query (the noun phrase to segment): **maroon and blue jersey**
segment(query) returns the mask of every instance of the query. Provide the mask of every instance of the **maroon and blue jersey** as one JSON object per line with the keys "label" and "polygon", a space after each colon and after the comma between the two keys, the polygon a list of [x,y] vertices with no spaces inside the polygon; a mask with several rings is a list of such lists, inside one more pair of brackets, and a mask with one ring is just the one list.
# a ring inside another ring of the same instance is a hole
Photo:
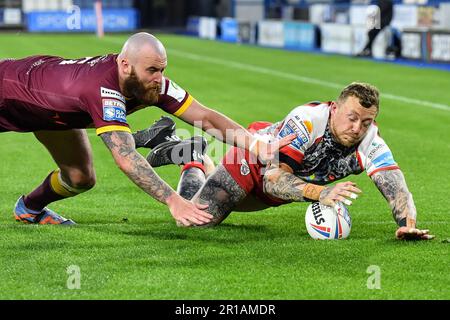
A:
{"label": "maroon and blue jersey", "polygon": [[[127,98],[121,93],[119,85],[118,69],[116,61],[117,55],[111,54],[72,60],[53,56],[34,56],[16,60],[12,59],[0,60],[0,131],[12,131],[27,132],[41,130],[66,130],[70,129],[94,127],[97,134],[112,131],[130,131],[126,116],[141,106],[137,99]],[[189,107],[194,99],[187,92],[168,79],[163,77],[160,95],[156,106],[169,113],[179,116]]]}

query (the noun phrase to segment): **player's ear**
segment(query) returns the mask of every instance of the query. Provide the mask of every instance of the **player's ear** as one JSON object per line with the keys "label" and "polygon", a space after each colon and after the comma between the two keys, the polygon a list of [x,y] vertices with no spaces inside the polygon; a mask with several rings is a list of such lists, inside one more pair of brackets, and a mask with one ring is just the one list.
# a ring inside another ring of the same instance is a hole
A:
{"label": "player's ear", "polygon": [[131,72],[131,64],[130,64],[128,59],[126,58],[121,58],[119,61],[120,68],[122,69],[123,73],[127,74],[128,76]]}
{"label": "player's ear", "polygon": [[332,114],[336,113],[337,109],[337,107],[338,107],[336,102],[334,101],[332,101],[330,105],[330,110],[331,114]]}

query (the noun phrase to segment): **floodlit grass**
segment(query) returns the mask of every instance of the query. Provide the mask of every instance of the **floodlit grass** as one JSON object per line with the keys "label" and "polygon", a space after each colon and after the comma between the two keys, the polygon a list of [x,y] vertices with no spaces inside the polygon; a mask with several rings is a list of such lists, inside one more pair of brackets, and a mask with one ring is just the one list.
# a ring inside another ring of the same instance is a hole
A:
{"label": "floodlit grass", "polygon": [[[2,193],[0,207],[0,299],[450,299],[449,244],[442,241],[450,237],[449,230],[450,112],[383,96],[387,94],[439,104],[450,105],[450,73],[329,55],[319,55],[206,41],[181,36],[159,35],[168,50],[169,62],[166,74],[204,104],[220,111],[244,125],[256,120],[279,121],[294,107],[310,100],[333,100],[339,93],[339,87],[354,81],[365,81],[377,85],[383,94],[378,124],[404,173],[418,209],[418,227],[430,229],[437,239],[427,242],[404,242],[393,239],[396,227],[386,202],[365,174],[349,177],[365,191],[349,210],[354,221],[350,239],[339,241],[313,241],[307,234],[304,222],[305,202],[253,213],[234,213],[219,227],[212,229],[178,229],[167,208],[144,194],[119,171],[109,153],[93,130],[89,130],[98,182],[94,189],[77,197],[52,204],[51,208],[78,223],[76,227],[33,226],[18,224],[12,218],[12,207],[19,196],[32,190],[55,166],[47,152],[30,134],[4,133],[0,135]],[[0,39],[0,58],[44,54],[61,55],[68,58],[90,56],[119,51],[126,35],[108,36],[101,41],[90,35],[51,35],[1,34]],[[151,108],[129,116],[129,122],[134,130],[143,129],[164,113],[159,109]],[[81,289],[69,290],[67,267],[77,265],[81,272]],[[367,288],[368,268],[373,265],[381,269],[381,289]],[[173,167],[158,168],[158,173],[175,189],[180,169]],[[178,128],[190,128],[177,119]]]}

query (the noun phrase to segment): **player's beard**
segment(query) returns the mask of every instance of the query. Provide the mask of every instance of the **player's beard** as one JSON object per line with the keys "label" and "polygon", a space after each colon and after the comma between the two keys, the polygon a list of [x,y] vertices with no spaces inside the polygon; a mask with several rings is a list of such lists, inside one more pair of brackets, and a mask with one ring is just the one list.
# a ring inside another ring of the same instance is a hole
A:
{"label": "player's beard", "polygon": [[137,99],[141,104],[146,105],[155,105],[158,101],[161,88],[161,85],[158,83],[151,84],[146,86],[139,78],[136,73],[134,67],[132,67],[129,77],[125,79],[124,84],[124,95],[127,97],[133,97]]}

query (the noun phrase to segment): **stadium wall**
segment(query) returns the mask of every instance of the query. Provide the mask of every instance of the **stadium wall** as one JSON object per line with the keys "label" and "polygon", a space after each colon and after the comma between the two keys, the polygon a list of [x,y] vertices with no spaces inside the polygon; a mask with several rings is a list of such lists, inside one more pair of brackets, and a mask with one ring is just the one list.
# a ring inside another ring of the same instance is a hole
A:
{"label": "stadium wall", "polygon": [[[217,18],[211,17],[189,17],[188,22],[188,33],[202,38],[241,43],[249,43],[263,46],[296,50],[319,50],[324,52],[351,55],[361,52],[368,39],[368,22],[374,6],[357,4],[353,5],[334,4],[330,2],[308,5],[308,21],[298,21],[291,19],[268,19],[264,17],[256,21],[253,16],[246,21],[242,16],[236,17]],[[402,58],[426,62],[450,63],[450,3],[436,0],[424,5],[397,3],[394,7],[394,15],[390,26],[382,30],[377,37],[372,48],[373,57],[379,59],[387,59],[386,48],[392,44],[394,35],[400,38]],[[256,6],[263,5],[262,1],[244,1],[246,6]]]}

